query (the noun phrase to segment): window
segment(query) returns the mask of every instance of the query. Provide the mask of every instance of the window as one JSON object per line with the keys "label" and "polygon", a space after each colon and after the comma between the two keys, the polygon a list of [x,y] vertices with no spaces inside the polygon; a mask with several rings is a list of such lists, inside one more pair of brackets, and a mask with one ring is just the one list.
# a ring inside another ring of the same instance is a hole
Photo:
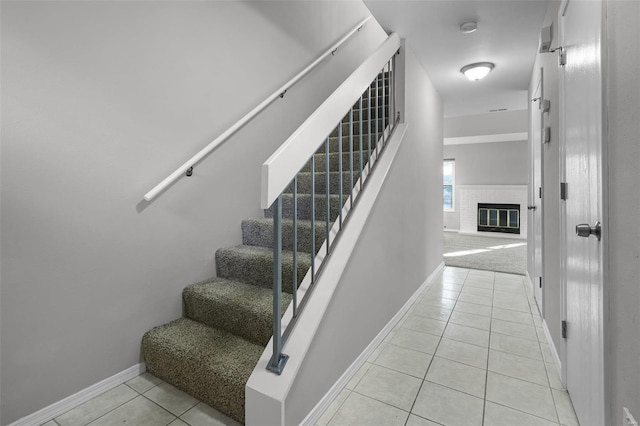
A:
{"label": "window", "polygon": [[454,195],[455,175],[455,160],[451,159],[443,160],[443,211],[454,211],[454,205],[455,199]]}

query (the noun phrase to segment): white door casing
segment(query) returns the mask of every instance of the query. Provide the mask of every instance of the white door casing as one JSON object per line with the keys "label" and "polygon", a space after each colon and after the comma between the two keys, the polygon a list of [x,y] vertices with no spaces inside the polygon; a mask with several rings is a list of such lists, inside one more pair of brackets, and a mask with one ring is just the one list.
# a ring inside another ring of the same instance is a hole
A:
{"label": "white door casing", "polygon": [[533,245],[529,250],[530,256],[532,256],[532,281],[534,297],[537,303],[538,309],[542,315],[543,291],[541,285],[543,258],[543,225],[542,221],[543,213],[543,201],[541,197],[542,179],[542,151],[541,147],[543,134],[542,133],[542,110],[541,108],[543,96],[543,76],[541,68],[540,73],[540,78],[533,99],[531,107],[531,138],[532,142],[531,149],[532,171],[532,176],[530,192],[530,212],[533,235],[532,241]]}
{"label": "white door casing", "polygon": [[603,111],[602,56],[603,6],[601,1],[565,1],[559,10],[560,42],[564,50],[566,64],[560,68],[561,156],[561,174],[567,185],[567,196],[561,208],[563,259],[562,272],[567,327],[566,348],[563,361],[563,375],[581,426],[607,424],[604,372],[604,337],[605,306],[603,246],[606,240],[606,227],[603,231],[605,238],[600,242],[594,235],[586,238],[576,236],[576,225],[586,223],[593,225],[597,221],[603,221]]}

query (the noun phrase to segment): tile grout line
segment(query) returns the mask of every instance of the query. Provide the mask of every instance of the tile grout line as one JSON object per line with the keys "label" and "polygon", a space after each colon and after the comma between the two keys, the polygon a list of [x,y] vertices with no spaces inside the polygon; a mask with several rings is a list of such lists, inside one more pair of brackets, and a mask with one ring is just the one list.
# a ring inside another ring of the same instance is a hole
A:
{"label": "tile grout line", "polygon": [[483,402],[482,425],[484,426],[485,421],[486,409],[488,382],[489,363],[491,340],[491,333],[493,318],[493,297],[495,294],[495,271],[494,273],[494,277],[492,298],[491,315],[491,319],[489,325],[489,341],[487,349],[487,360],[485,374],[485,385]]}
{"label": "tile grout line", "polygon": [[361,396],[372,400],[386,405],[388,406],[404,412],[408,414],[412,414],[410,412],[406,410],[384,401],[379,400],[370,396],[359,392],[354,390],[350,392],[355,393]]}
{"label": "tile grout line", "polygon": [[120,408],[121,407],[137,398],[137,397],[141,396],[143,396],[138,393],[138,395],[128,400],[117,406],[100,416],[94,419],[89,422],[84,424],[84,426],[87,426],[101,418]]}
{"label": "tile grout line", "polygon": [[[413,402],[409,411],[409,415],[405,422],[405,426],[406,426],[413,411],[416,402],[422,388],[426,380],[426,377],[433,363],[433,361],[436,355],[437,350],[441,343],[447,326],[449,325],[450,318],[457,303],[457,297],[447,320],[441,336],[435,349],[434,348],[434,353],[430,361],[426,371],[417,392]],[[464,281],[468,275],[468,269],[465,277]],[[446,271],[446,269],[442,272]],[[430,419],[426,419],[430,421]]]}
{"label": "tile grout line", "polygon": [[[560,421],[559,416],[555,402],[555,398],[553,398],[553,394],[548,376],[545,365],[545,377],[547,377],[547,381],[548,387],[551,393],[552,399],[554,403],[554,408],[556,411],[557,424],[560,425]],[[549,419],[544,418],[534,414],[520,410],[516,408],[497,403],[494,404],[500,405],[509,409],[517,411],[531,416],[549,421]],[[543,387],[546,387],[537,383],[531,382],[528,380],[523,379],[514,377],[503,373],[493,373],[498,374],[509,377],[529,383]],[[527,296],[525,296],[530,310],[529,315],[532,316],[532,322],[533,320],[533,316],[530,302]],[[542,350],[541,349],[539,337],[536,332],[538,346],[541,352],[541,356],[543,357]],[[524,280],[520,283],[524,287],[525,285]],[[544,367],[544,357],[542,360]],[[523,358],[531,359],[527,357],[523,357]],[[535,321],[534,323],[534,330],[535,328]],[[517,337],[515,336],[509,336],[512,337]],[[526,294],[526,287],[525,292]]]}
{"label": "tile grout line", "polygon": [[[498,405],[505,408],[524,414],[528,416],[534,417],[537,419],[541,419],[547,422],[554,422],[546,418],[542,417],[538,415],[529,413],[530,412],[523,411],[520,409],[515,408],[510,406],[495,402],[491,401],[488,401],[493,404]],[[561,425],[561,423],[557,422],[556,425]]]}
{"label": "tile grout line", "polygon": [[[170,421],[172,422],[179,418],[179,416],[177,416],[173,413],[168,410],[167,408],[163,407],[158,403],[145,396],[143,393],[141,396],[159,407],[163,410],[167,412],[171,415],[175,417],[175,418]],[[183,412],[181,415],[184,414]]]}

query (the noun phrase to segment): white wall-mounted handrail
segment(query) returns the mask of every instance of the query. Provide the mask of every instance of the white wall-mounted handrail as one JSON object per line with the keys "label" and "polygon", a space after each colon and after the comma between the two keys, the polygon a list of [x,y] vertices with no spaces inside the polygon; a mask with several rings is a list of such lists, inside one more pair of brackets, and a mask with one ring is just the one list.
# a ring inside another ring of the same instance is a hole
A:
{"label": "white wall-mounted handrail", "polygon": [[322,61],[330,55],[334,54],[337,49],[348,39],[355,33],[359,31],[371,17],[370,15],[359,23],[337,42],[328,49],[318,58],[272,94],[219,136],[172,173],[152,189],[143,196],[146,201],[151,201],[185,173],[189,169],[198,163],[213,151],[258,114],[278,98],[284,96],[285,92],[305,76]]}
{"label": "white wall-mounted handrail", "polygon": [[300,170],[309,160],[328,134],[334,129],[354,103],[362,94],[384,66],[400,47],[401,41],[397,34],[393,33],[379,46],[377,50],[358,67],[270,157],[262,164],[262,179],[261,208],[268,209]]}

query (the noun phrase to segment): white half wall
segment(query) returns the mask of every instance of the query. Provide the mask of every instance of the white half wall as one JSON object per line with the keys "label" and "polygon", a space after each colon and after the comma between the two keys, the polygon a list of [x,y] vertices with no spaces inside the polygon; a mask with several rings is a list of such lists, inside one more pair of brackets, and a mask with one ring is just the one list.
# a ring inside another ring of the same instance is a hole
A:
{"label": "white half wall", "polygon": [[348,265],[341,279],[323,324],[305,361],[304,370],[290,391],[285,406],[285,424],[297,424],[318,401],[303,403],[303,396],[308,386],[319,388],[326,392],[442,261],[443,248],[440,200],[441,196],[440,178],[441,173],[443,108],[441,98],[407,44],[402,50],[405,64],[405,121],[408,128],[402,144]]}
{"label": "white half wall", "polygon": [[[259,377],[268,380],[260,371],[255,371],[249,382],[247,396],[247,407],[255,412],[247,411],[247,424],[275,424],[265,419],[279,419],[277,424],[299,424],[427,278],[442,262],[443,246],[441,200],[441,174],[443,101],[408,46],[402,48],[397,61],[404,61],[406,89],[404,101],[406,133],[377,196],[376,200],[327,306],[317,331],[300,328],[304,321],[305,310],[289,339],[295,339],[294,334],[315,333],[303,360],[290,360],[282,375],[287,378],[295,363],[301,363],[289,387],[280,392],[261,382],[261,387],[253,386]],[[323,280],[319,279],[314,297],[323,292]],[[385,152],[381,157],[381,165],[390,152]],[[376,170],[370,178],[375,179],[380,170]],[[313,299],[306,309],[313,308]]]}
{"label": "white half wall", "polygon": [[142,202],[142,195],[311,62],[370,13],[361,2],[311,2],[131,1],[93,2],[64,1],[48,2],[3,1],[1,19],[2,56],[1,253],[1,424],[8,424],[54,403],[140,362],[140,339],[146,330],[182,316],[182,287],[215,275],[214,253],[218,248],[241,243],[240,219],[260,216],[260,165],[322,101],[387,37],[374,19],[314,71],[194,169],[193,177],[182,179],[151,203]]}

